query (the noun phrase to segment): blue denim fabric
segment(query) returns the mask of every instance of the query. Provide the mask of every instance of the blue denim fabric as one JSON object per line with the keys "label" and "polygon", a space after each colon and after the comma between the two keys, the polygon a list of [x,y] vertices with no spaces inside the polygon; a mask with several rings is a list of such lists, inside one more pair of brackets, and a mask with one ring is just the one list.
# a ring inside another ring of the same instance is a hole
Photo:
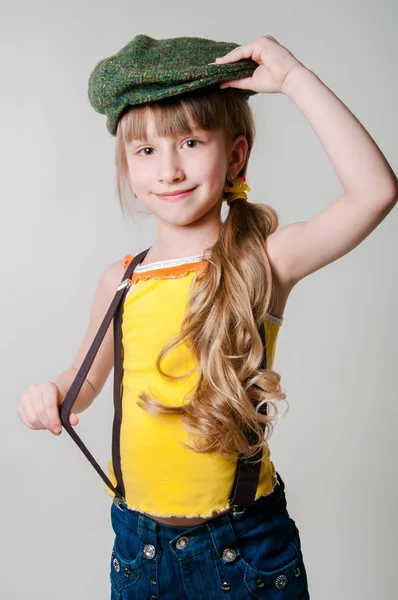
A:
{"label": "blue denim fabric", "polygon": [[115,536],[110,564],[111,600],[224,600],[240,600],[256,598],[266,600],[309,600],[307,576],[304,565],[298,528],[288,514],[284,483],[278,473],[278,482],[272,494],[260,498],[242,514],[227,513],[195,527],[185,527],[161,524],[136,511],[129,510],[124,502],[118,508],[113,502],[111,508],[111,521]]}

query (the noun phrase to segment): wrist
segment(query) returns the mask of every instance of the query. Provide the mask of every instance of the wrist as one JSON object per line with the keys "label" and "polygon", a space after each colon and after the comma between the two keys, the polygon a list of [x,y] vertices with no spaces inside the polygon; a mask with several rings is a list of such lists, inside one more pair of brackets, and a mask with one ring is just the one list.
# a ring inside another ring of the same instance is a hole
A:
{"label": "wrist", "polygon": [[281,93],[289,97],[294,93],[294,89],[307,77],[315,74],[301,63],[296,65],[290,70],[285,78],[281,87]]}

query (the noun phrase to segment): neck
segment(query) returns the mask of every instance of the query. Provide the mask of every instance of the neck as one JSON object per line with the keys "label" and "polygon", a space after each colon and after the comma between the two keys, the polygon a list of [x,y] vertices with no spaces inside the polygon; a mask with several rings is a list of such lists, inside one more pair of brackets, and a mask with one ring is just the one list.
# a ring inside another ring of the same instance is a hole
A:
{"label": "neck", "polygon": [[185,225],[178,225],[165,222],[157,219],[157,238],[148,253],[152,257],[159,257],[159,260],[164,260],[184,257],[203,253],[208,248],[214,246],[221,234],[222,222],[219,205],[215,205],[211,210],[201,217]]}

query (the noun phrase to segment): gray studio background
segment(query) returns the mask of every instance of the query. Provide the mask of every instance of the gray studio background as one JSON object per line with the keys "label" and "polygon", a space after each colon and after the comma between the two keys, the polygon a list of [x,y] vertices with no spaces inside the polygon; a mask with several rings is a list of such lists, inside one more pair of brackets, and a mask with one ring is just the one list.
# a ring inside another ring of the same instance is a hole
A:
{"label": "gray studio background", "polygon": [[[113,539],[110,517],[111,498],[105,493],[102,480],[64,430],[60,437],[26,428],[15,414],[20,396],[29,384],[51,380],[71,365],[87,326],[91,303],[100,275],[109,264],[129,253],[138,253],[156,240],[154,217],[137,214],[135,222],[124,220],[115,195],[114,140],[106,130],[105,117],[94,112],[87,99],[87,76],[99,60],[114,53],[140,32],[159,38],[187,35],[244,43],[270,33],[328,85],[366,127],[397,173],[398,169],[397,68],[398,44],[396,33],[398,10],[392,1],[244,2],[203,0],[199,3],[71,0],[24,2],[1,2],[0,28],[1,108],[1,247],[2,283],[1,304],[2,424],[1,447],[1,599],[69,600],[108,600],[110,555]],[[276,352],[275,369],[281,373],[291,409],[279,423],[270,442],[273,462],[285,481],[289,512],[300,530],[312,600],[392,600],[396,598],[397,398],[398,209],[394,211],[356,250],[299,283],[289,298]],[[250,99],[257,119],[257,137],[248,172],[252,199],[274,205],[282,225],[309,219],[342,193],[341,185],[318,138],[294,104],[282,94],[260,94]],[[113,411],[112,376],[90,410],[81,414],[77,431],[105,470],[110,454]]]}

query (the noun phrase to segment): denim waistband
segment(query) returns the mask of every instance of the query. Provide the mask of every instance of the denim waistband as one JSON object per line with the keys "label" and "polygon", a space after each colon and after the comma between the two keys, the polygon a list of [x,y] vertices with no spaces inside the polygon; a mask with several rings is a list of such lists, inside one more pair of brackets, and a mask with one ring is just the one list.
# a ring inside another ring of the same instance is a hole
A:
{"label": "denim waistband", "polygon": [[182,535],[195,542],[192,546],[198,552],[202,540],[203,545],[207,544],[210,534],[215,545],[220,548],[234,547],[236,538],[253,529],[265,521],[269,515],[272,521],[272,516],[286,509],[285,485],[280,475],[276,472],[277,482],[272,493],[257,499],[252,506],[246,508],[245,512],[234,515],[232,512],[221,515],[194,527],[170,525],[158,522],[137,511],[129,509],[125,503],[120,503],[118,508],[113,502],[111,507],[113,518],[120,519],[127,530],[140,537],[144,544],[150,544],[159,547],[169,544],[177,555],[179,551],[178,544],[173,543]]}

